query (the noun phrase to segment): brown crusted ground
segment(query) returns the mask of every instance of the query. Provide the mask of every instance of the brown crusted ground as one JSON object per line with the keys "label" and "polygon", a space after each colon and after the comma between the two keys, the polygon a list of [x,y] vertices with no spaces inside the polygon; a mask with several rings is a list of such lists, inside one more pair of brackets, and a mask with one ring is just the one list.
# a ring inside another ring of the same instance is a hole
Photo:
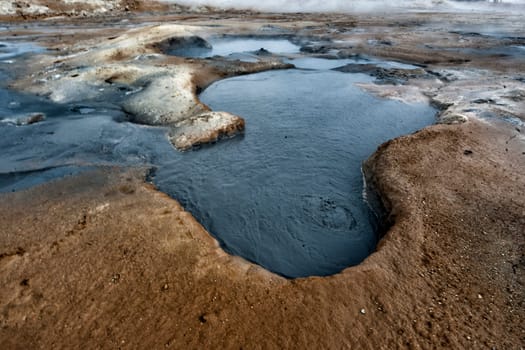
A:
{"label": "brown crusted ground", "polygon": [[[0,20],[5,21],[14,22],[49,18],[59,16],[78,18],[89,16],[93,16],[93,8],[98,9],[97,5],[92,4],[90,0],[78,1],[73,3],[69,3],[58,0],[15,0],[6,2],[13,3],[16,12],[12,15],[0,14]],[[138,0],[120,0],[113,9],[113,4],[105,6],[107,13],[103,16],[110,16],[121,15],[128,12],[164,12],[170,10],[180,10],[182,7],[175,5],[170,6],[164,3],[153,0],[144,1]],[[28,9],[30,4],[48,7],[49,11],[42,13],[31,13]]]}
{"label": "brown crusted ground", "polygon": [[210,237],[175,201],[143,184],[136,172],[102,171],[74,177],[21,192],[0,197],[0,343],[4,349],[184,348],[325,348],[386,349],[479,348],[518,349],[525,344],[525,313],[524,304],[525,155],[518,131],[472,121],[459,126],[435,126],[385,144],[366,163],[368,179],[380,193],[394,223],[373,255],[360,265],[331,277],[286,280],[224,253]]}

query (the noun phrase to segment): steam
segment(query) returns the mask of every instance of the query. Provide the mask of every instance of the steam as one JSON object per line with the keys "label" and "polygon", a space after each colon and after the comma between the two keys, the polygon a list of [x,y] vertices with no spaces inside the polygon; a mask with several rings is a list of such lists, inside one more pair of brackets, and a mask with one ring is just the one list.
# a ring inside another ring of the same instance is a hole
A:
{"label": "steam", "polygon": [[525,5],[525,0],[505,0],[501,3],[495,4],[489,1],[483,2],[459,2],[447,0],[398,0],[394,1],[380,0],[162,0],[162,1],[195,7],[204,6],[209,6],[226,9],[248,9],[269,12],[345,12],[378,11],[396,8],[401,9],[427,9],[431,8],[436,9],[476,10],[493,9],[497,5],[503,8],[512,4]]}
{"label": "steam", "polygon": [[[359,10],[371,10],[378,9],[386,4],[391,4],[392,2],[373,0],[265,0],[261,1],[253,0],[177,0],[172,2],[176,2],[182,4],[196,7],[205,5],[227,9],[249,9],[272,12],[351,12]],[[396,7],[405,5],[410,6],[417,5],[414,3],[420,3],[419,6],[423,5],[427,6],[432,0],[402,0],[396,2]]]}

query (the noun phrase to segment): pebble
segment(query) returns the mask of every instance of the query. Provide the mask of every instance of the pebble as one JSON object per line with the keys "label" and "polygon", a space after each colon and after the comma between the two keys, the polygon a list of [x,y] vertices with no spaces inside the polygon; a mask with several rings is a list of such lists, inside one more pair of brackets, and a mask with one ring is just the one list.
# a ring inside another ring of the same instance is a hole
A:
{"label": "pebble", "polygon": [[360,310],[360,313],[364,315],[365,313],[366,315],[366,311],[364,308]]}
{"label": "pebble", "polygon": [[119,282],[121,277],[121,275],[117,273],[113,275],[111,279],[111,282],[115,284]]}

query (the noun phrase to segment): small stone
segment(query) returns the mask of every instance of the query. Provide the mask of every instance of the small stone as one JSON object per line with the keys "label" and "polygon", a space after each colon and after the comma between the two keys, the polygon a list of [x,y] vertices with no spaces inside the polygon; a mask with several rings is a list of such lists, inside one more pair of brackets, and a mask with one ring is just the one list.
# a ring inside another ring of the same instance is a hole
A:
{"label": "small stone", "polygon": [[174,144],[177,149],[182,151],[187,150],[202,144],[211,143],[215,142],[224,137],[232,137],[244,131],[245,123],[244,119],[226,112],[206,112],[184,120],[173,126],[170,132],[170,141]]}
{"label": "small stone", "polygon": [[121,275],[117,273],[113,275],[111,279],[111,282],[115,284],[119,282],[121,277]]}
{"label": "small stone", "polygon": [[451,125],[456,124],[460,124],[464,123],[468,121],[468,117],[462,114],[456,113],[449,113],[447,114],[442,116],[440,119],[439,123],[442,124],[446,124]]}
{"label": "small stone", "polygon": [[484,297],[480,294],[478,294],[478,299],[482,299]]}
{"label": "small stone", "polygon": [[364,308],[360,310],[360,313],[364,315],[365,313],[366,315],[366,311]]}
{"label": "small stone", "polygon": [[31,113],[19,117],[15,119],[15,124],[19,126],[28,125],[34,124],[45,120],[45,114],[41,113]]}

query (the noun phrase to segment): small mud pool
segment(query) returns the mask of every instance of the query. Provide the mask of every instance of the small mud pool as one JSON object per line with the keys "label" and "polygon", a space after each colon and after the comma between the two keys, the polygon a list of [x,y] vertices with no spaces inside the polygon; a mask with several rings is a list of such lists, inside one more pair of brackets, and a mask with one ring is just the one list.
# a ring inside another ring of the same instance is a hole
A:
{"label": "small mud pool", "polygon": [[256,60],[254,55],[258,52],[266,52],[276,54],[292,54],[299,53],[300,47],[292,43],[286,39],[278,39],[272,38],[268,39],[260,38],[226,37],[212,38],[208,40],[209,45],[197,42],[189,42],[184,45],[180,45],[179,48],[170,51],[169,53],[176,56],[204,58],[217,56],[228,57],[245,61]]}
{"label": "small mud pool", "polygon": [[381,143],[391,138],[414,131],[434,122],[435,110],[427,105],[409,105],[398,102],[378,99],[362,91],[352,84],[358,81],[370,81],[371,77],[361,74],[347,74],[326,70],[320,71],[289,70],[268,72],[221,81],[211,86],[201,95],[201,99],[214,109],[227,111],[243,116],[247,123],[245,135],[193,152],[182,153],[159,169],[155,180],[160,189],[176,198],[212,233],[219,239],[226,250],[288,277],[332,274],[359,263],[374,250],[378,239],[372,214],[363,199],[363,186],[361,164]]}

